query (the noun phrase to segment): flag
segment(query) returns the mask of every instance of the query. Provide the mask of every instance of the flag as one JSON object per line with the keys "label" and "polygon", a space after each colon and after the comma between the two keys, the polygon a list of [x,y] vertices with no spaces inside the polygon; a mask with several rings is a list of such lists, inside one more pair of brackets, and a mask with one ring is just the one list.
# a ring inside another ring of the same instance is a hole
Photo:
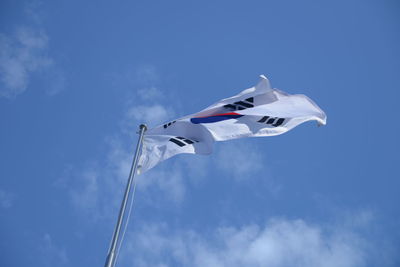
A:
{"label": "flag", "polygon": [[304,122],[314,120],[320,125],[326,125],[326,115],[311,99],[304,95],[291,95],[277,89],[272,89],[269,80],[261,74],[261,81],[255,86],[247,89],[232,97],[223,99],[201,111],[166,123],[147,131],[144,136],[142,152],[138,164],[138,171],[142,173],[152,168],[160,162],[180,153],[203,154],[209,154],[213,151],[213,142],[248,137],[272,136],[282,134]]}

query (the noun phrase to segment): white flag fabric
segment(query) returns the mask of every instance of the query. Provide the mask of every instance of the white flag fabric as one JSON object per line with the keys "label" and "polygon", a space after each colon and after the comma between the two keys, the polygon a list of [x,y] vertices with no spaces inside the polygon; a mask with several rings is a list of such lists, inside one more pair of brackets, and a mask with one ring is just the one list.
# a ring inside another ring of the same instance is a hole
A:
{"label": "white flag fabric", "polygon": [[261,75],[261,81],[255,86],[245,90],[235,96],[221,100],[201,111],[164,124],[149,130],[145,133],[142,151],[138,164],[138,171],[142,173],[152,168],[160,162],[180,153],[203,154],[211,154],[214,142],[246,137],[272,136],[282,134],[304,122],[314,120],[320,125],[326,125],[326,114],[310,99],[304,95],[290,95],[280,90],[271,88],[269,81],[265,76]]}

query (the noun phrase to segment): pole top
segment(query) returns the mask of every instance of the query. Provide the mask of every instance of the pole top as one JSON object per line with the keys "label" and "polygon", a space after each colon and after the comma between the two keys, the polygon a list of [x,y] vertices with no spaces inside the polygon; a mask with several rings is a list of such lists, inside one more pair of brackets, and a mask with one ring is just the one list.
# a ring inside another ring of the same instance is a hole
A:
{"label": "pole top", "polygon": [[147,128],[146,124],[141,124],[139,127],[141,131],[143,129],[145,132],[147,129]]}

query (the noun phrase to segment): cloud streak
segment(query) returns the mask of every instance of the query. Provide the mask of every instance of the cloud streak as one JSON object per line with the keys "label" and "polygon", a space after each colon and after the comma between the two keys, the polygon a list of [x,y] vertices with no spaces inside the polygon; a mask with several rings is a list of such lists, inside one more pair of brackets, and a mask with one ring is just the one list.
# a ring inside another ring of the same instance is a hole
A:
{"label": "cloud streak", "polygon": [[30,86],[33,77],[38,74],[45,80],[47,85],[44,91],[50,96],[55,95],[64,89],[66,85],[65,73],[56,66],[55,61],[49,54],[49,38],[45,30],[42,26],[41,20],[40,7],[41,3],[37,2],[25,3],[24,16],[29,22],[17,27],[10,33],[0,33],[0,97],[13,98],[22,93]]}
{"label": "cloud streak", "polygon": [[60,247],[54,243],[53,239],[50,234],[46,233],[43,237],[38,247],[39,252],[40,252],[42,257],[41,257],[44,266],[65,266],[68,264],[69,260],[65,249]]}
{"label": "cloud streak", "polygon": [[0,207],[6,209],[11,208],[13,204],[14,196],[14,195],[1,189],[0,190]]}
{"label": "cloud streak", "polygon": [[170,230],[166,224],[147,224],[137,231],[127,244],[122,259],[125,263],[143,267],[148,266],[174,266],[215,267],[230,266],[234,267],[245,266],[264,266],[275,267],[292,266],[325,267],[347,267],[364,266],[367,259],[367,243],[351,230],[337,227],[333,229],[307,223],[303,220],[274,219],[269,221],[262,227],[258,225],[246,225],[240,228],[232,227],[224,227],[218,228],[208,235],[190,230]]}
{"label": "cloud streak", "polygon": [[[145,122],[150,125],[159,124],[173,117],[175,113],[173,109],[161,103],[165,97],[155,85],[158,75],[154,68],[146,67],[142,70],[136,71],[134,76],[138,83],[138,90],[126,100],[128,104],[119,124],[121,128],[106,139],[106,155],[102,158],[97,158],[85,165],[87,166],[77,171],[69,170],[69,178],[64,185],[68,188],[71,201],[76,209],[90,215],[91,220],[95,220],[113,215],[118,208],[131,166],[134,149],[136,135],[133,134],[138,131],[138,125]],[[162,195],[168,202],[178,204],[184,199],[185,189],[183,178],[183,167],[177,165],[175,169],[161,167],[149,174],[142,175],[137,177],[138,187],[142,197],[148,204],[155,205],[154,198],[147,195]],[[130,87],[136,84],[129,78],[125,83]],[[124,83],[124,76],[120,76],[121,81],[115,78],[113,82]]]}
{"label": "cloud streak", "polygon": [[[127,89],[135,88],[134,94],[127,98],[127,106],[120,122],[120,129],[112,136],[107,138],[106,159],[102,160],[98,159],[91,163],[85,168],[72,175],[76,185],[71,186],[70,195],[75,206],[79,209],[90,213],[92,218],[100,218],[112,214],[111,210],[116,210],[129,173],[134,149],[132,140],[135,140],[138,124],[145,122],[150,126],[160,124],[176,117],[177,112],[169,104],[168,97],[160,91],[156,85],[160,77],[154,68],[146,66],[141,70],[124,72],[120,75],[112,75],[112,83],[121,86],[126,83]],[[157,206],[166,201],[175,205],[179,204],[184,200],[188,186],[200,184],[202,179],[207,176],[210,164],[215,165],[220,172],[234,178],[235,182],[243,182],[249,179],[255,180],[257,174],[262,170],[266,173],[263,167],[263,160],[256,146],[234,142],[221,144],[216,150],[215,161],[209,157],[185,155],[168,160],[167,164],[161,163],[151,171],[137,177],[139,191],[142,198],[148,204]],[[269,177],[261,177],[270,183],[271,192],[276,193],[277,187]],[[230,164],[237,161],[241,164]],[[158,196],[155,200],[154,196]]]}
{"label": "cloud streak", "polygon": [[37,30],[31,27],[21,27],[11,36],[7,36],[3,34],[0,34],[0,80],[2,85],[0,89],[0,96],[8,98],[12,98],[25,91],[29,83],[31,75],[34,73],[45,69],[53,64],[53,59],[47,55],[48,41],[48,37],[43,30]]}
{"label": "cloud streak", "polygon": [[[219,169],[230,176],[239,181],[251,178],[255,174],[261,170],[263,166],[263,159],[260,153],[256,147],[245,143],[243,143],[243,139],[241,143],[235,142],[237,141],[226,142],[218,148],[217,155],[216,165]],[[235,162],[235,164],[231,163]]]}

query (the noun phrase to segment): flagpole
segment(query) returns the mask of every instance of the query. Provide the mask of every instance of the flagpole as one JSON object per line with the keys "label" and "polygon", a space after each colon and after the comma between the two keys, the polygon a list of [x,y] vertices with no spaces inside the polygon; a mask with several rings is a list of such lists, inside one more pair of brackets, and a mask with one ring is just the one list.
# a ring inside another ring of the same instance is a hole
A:
{"label": "flagpole", "polygon": [[137,163],[142,145],[143,141],[143,137],[146,130],[147,130],[147,127],[144,123],[139,126],[140,131],[139,132],[139,137],[135,153],[131,167],[130,172],[123,199],[121,205],[116,226],[115,227],[105,265],[105,267],[115,267],[116,253],[117,245],[119,240],[120,232],[125,213],[127,202],[129,198],[130,192],[135,175],[137,167]]}

